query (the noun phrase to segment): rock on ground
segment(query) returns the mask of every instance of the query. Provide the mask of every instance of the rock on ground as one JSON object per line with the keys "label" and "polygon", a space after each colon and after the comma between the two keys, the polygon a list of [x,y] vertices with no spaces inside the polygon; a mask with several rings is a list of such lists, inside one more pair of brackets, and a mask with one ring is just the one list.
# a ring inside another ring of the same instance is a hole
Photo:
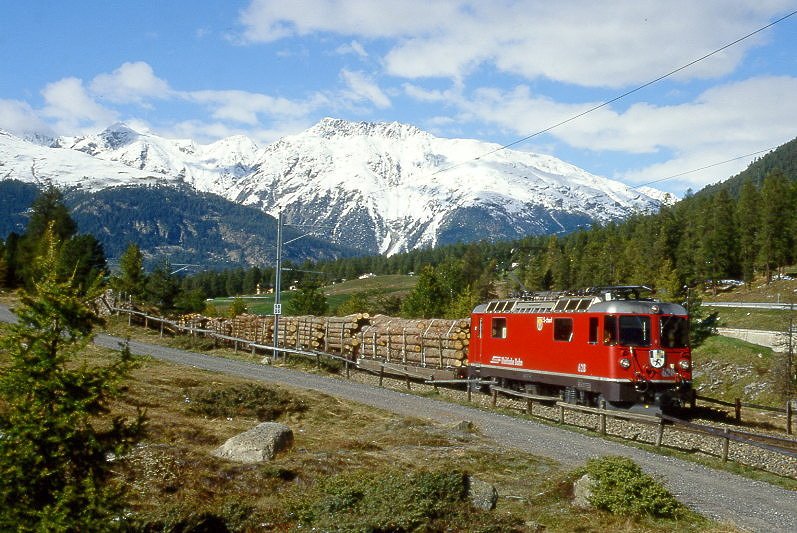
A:
{"label": "rock on ground", "polygon": [[593,508],[590,500],[593,494],[592,490],[594,486],[595,482],[588,474],[585,474],[574,483],[573,488],[574,498],[572,503],[576,507],[583,509],[589,509]]}
{"label": "rock on ground", "polygon": [[228,439],[223,445],[213,451],[212,455],[221,458],[243,463],[253,463],[272,460],[277,453],[291,447],[293,443],[293,432],[288,426],[274,422],[264,422],[245,432]]}
{"label": "rock on ground", "polygon": [[486,511],[493,510],[497,504],[498,496],[496,488],[491,484],[469,476],[468,479],[468,497],[471,503],[475,508]]}

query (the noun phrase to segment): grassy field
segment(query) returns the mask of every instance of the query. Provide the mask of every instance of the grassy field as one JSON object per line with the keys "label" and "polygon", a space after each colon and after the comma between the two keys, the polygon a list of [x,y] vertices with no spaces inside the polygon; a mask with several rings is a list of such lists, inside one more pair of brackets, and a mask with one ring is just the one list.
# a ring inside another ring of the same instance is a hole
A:
{"label": "grassy field", "polygon": [[[788,329],[789,318],[792,313],[789,311],[761,309],[714,307],[706,305],[705,308],[709,313],[717,312],[719,319],[719,326],[731,328],[763,330],[770,331],[784,331]],[[797,311],[795,311],[794,318],[797,319]]]}
{"label": "grassy field", "polygon": [[[793,280],[775,280],[771,283],[767,284],[762,280],[758,279],[750,284],[744,286],[721,292],[716,295],[712,295],[708,292],[704,297],[704,301],[729,301],[746,302],[787,303],[793,302],[797,305],[797,279]],[[789,271],[791,277],[797,277],[797,273]]]}
{"label": "grassy field", "polygon": [[[417,282],[417,278],[405,275],[386,275],[362,279],[348,280],[344,282],[322,287],[322,291],[326,294],[330,314],[334,314],[336,309],[355,293],[366,292],[373,295],[396,296],[402,297],[412,290]],[[265,315],[273,313],[274,295],[259,296],[249,295],[242,296],[249,313]],[[219,314],[224,314],[231,304],[232,297],[214,299],[208,302],[213,305]],[[283,306],[289,304],[294,292],[285,290],[281,294],[281,299]]]}

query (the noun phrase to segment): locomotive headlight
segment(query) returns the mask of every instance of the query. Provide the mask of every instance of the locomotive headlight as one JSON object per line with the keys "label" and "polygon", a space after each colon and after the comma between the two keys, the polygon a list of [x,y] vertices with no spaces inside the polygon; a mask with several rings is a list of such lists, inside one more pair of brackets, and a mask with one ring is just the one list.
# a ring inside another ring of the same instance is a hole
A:
{"label": "locomotive headlight", "polygon": [[630,368],[631,364],[631,363],[630,359],[624,357],[619,360],[619,364],[622,368],[626,369]]}
{"label": "locomotive headlight", "polygon": [[679,367],[683,370],[689,370],[691,366],[690,360],[686,359],[680,359],[678,363]]}

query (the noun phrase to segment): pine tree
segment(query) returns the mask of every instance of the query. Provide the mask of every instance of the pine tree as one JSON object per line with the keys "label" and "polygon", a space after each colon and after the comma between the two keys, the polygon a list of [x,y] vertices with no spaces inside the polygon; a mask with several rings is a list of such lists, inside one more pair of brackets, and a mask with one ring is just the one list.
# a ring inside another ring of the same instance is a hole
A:
{"label": "pine tree", "polygon": [[786,265],[791,249],[791,223],[794,216],[791,201],[791,189],[786,178],[780,171],[770,173],[764,181],[761,191],[761,212],[759,238],[760,258],[765,270],[767,282],[772,280],[772,268],[779,269]]}
{"label": "pine tree", "polygon": [[750,181],[746,181],[742,187],[736,210],[736,225],[738,229],[739,259],[743,280],[748,284],[753,280],[758,252],[758,237],[760,213],[759,212],[760,197],[757,187]]}
{"label": "pine tree", "polygon": [[318,283],[308,281],[302,284],[301,288],[292,297],[286,304],[286,313],[293,316],[310,315],[319,316],[323,316],[327,313],[328,307],[326,298]]}
{"label": "pine tree", "polygon": [[401,312],[402,316],[409,318],[437,318],[442,317],[444,312],[445,292],[437,273],[433,266],[428,265],[423,267],[418,275],[418,281],[415,287],[405,298],[402,304]]}
{"label": "pine tree", "polygon": [[113,288],[120,293],[132,296],[134,298],[140,298],[143,296],[146,283],[146,276],[143,264],[143,255],[138,245],[130,243],[120,258],[119,266],[120,270],[118,275],[111,279],[111,283]]}
{"label": "pine tree", "polygon": [[168,262],[163,262],[154,269],[147,278],[144,290],[144,297],[146,301],[158,307],[161,313],[166,314],[174,309],[175,300],[179,292],[179,288],[177,280],[170,272],[170,266]]}
{"label": "pine tree", "polygon": [[716,282],[718,278],[733,276],[737,273],[736,264],[737,253],[736,247],[735,207],[726,190],[722,189],[714,196],[710,204],[706,206],[704,217],[704,231],[701,237],[701,247],[705,278],[709,280],[713,291],[716,295]]}
{"label": "pine tree", "polygon": [[101,321],[86,303],[97,291],[83,291],[71,280],[61,280],[58,275],[58,245],[50,232],[44,236],[45,255],[35,260],[34,292],[24,293],[17,311],[20,323],[10,326],[1,342],[8,361],[0,378],[0,476],[0,530],[75,531],[102,531],[121,526],[122,493],[110,483],[112,457],[124,455],[141,435],[143,424],[141,412],[133,421],[108,417],[110,402],[123,391],[123,381],[136,363],[126,348],[107,366],[94,366],[81,357],[92,336],[92,328]]}

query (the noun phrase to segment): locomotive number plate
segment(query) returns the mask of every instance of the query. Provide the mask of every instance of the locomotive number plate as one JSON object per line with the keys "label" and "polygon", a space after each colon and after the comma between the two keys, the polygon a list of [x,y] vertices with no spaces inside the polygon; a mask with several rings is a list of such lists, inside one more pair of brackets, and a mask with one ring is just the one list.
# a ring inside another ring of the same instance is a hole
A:
{"label": "locomotive number plate", "polygon": [[577,371],[581,373],[586,373],[587,371],[587,364],[585,363],[578,363],[577,367]]}

